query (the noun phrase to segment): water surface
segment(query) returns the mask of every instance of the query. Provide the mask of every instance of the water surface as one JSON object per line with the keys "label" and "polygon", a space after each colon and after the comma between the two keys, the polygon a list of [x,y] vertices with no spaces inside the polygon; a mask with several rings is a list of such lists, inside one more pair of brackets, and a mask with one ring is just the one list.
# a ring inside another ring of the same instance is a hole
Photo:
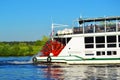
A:
{"label": "water surface", "polygon": [[35,65],[31,63],[31,57],[1,57],[0,60],[0,80],[120,80],[120,66],[118,65],[75,65],[59,64],[55,64],[47,65],[43,64]]}

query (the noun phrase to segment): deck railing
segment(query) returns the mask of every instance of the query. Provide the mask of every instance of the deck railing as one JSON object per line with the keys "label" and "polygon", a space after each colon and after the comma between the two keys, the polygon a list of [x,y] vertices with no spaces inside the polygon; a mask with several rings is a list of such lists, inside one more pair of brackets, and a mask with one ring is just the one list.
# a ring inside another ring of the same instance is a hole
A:
{"label": "deck railing", "polygon": [[111,32],[120,32],[120,16],[116,17],[111,17],[97,18],[92,18],[84,19],[80,19],[76,22],[80,22],[79,23],[78,27],[74,27],[70,29],[64,29],[57,32],[56,33],[57,35],[55,36],[61,35],[65,35],[80,34],[92,33],[96,33]]}
{"label": "deck railing", "polygon": [[120,30],[120,24],[117,24],[117,27],[116,24],[111,24],[113,25],[106,25],[106,27],[103,25],[93,25],[82,27],[74,27],[73,30],[73,34],[77,34],[90,33],[96,33],[109,32],[119,32]]}

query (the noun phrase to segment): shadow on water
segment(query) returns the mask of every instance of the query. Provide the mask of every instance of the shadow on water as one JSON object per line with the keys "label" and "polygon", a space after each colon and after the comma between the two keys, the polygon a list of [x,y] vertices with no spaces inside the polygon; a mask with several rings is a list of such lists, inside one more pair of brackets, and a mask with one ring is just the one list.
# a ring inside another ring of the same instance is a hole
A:
{"label": "shadow on water", "polygon": [[41,70],[45,73],[44,74],[43,76],[48,80],[57,80],[55,79],[60,80],[120,80],[120,66],[116,65],[118,66],[114,65],[116,66],[112,65],[101,65],[103,66],[99,65],[75,65],[59,64],[51,64],[47,65],[37,65],[38,71],[39,73],[39,69],[43,69]]}

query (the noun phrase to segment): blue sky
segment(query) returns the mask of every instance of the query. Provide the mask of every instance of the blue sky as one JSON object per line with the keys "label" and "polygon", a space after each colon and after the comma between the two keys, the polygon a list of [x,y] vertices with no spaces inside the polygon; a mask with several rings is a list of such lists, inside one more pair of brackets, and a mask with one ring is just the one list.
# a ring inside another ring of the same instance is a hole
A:
{"label": "blue sky", "polygon": [[[53,19],[54,24],[55,23],[67,24],[70,26],[72,26],[72,21],[80,17],[81,14],[83,18],[101,17],[108,16],[120,16],[120,0],[0,0],[0,41],[33,41],[41,39],[43,35],[49,35],[51,31],[51,24]],[[52,16],[52,20],[51,19]]]}

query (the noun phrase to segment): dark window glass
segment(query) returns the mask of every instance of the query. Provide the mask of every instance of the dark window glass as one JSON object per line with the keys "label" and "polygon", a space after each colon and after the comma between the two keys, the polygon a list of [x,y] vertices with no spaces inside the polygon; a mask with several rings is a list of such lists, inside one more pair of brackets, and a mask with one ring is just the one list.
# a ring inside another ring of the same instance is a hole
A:
{"label": "dark window glass", "polygon": [[117,52],[115,51],[113,51],[113,55],[117,55]]}
{"label": "dark window glass", "polygon": [[111,51],[107,51],[107,55],[111,55]]}
{"label": "dark window glass", "polygon": [[96,44],[96,48],[104,48],[106,46],[103,44]]}
{"label": "dark window glass", "polygon": [[87,56],[93,56],[95,54],[84,54]]}
{"label": "dark window glass", "polygon": [[93,48],[95,46],[92,44],[87,44],[86,43],[85,48]]}
{"label": "dark window glass", "polygon": [[94,43],[94,38],[92,37],[85,37],[85,43]]}
{"label": "dark window glass", "polygon": [[118,41],[120,42],[120,34],[118,37]]}
{"label": "dark window glass", "polygon": [[107,43],[117,42],[116,41],[116,36],[107,36]]}
{"label": "dark window glass", "polygon": [[105,53],[106,52],[102,51],[102,55],[105,55]]}
{"label": "dark window glass", "polygon": [[105,43],[105,37],[103,36],[98,36],[100,37],[96,37],[96,43]]}
{"label": "dark window glass", "polygon": [[67,44],[71,39],[72,38],[67,38]]}
{"label": "dark window glass", "polygon": [[107,44],[107,47],[116,47],[116,44]]}
{"label": "dark window glass", "polygon": [[101,56],[100,52],[97,52],[98,57],[100,54]]}

